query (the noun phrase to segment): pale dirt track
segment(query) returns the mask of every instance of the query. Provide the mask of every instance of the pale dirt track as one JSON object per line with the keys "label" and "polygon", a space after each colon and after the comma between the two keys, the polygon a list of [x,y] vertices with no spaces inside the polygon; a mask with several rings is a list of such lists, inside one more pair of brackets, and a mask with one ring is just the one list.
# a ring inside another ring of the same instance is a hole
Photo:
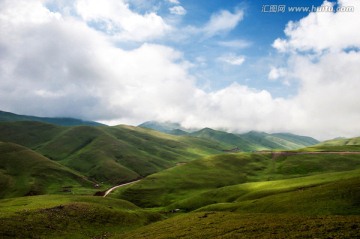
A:
{"label": "pale dirt track", "polygon": [[137,180],[135,181],[134,181],[118,185],[111,188],[107,190],[103,196],[104,197],[105,197],[114,190],[120,187],[132,184],[137,182],[141,180]]}

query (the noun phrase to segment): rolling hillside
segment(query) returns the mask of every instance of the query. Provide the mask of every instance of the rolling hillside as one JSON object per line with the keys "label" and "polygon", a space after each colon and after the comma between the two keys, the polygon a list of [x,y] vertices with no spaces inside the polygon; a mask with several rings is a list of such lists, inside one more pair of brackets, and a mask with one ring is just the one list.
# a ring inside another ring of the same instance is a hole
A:
{"label": "rolling hillside", "polygon": [[57,118],[45,117],[30,116],[24,115],[20,115],[8,112],[2,111],[0,111],[0,122],[6,122],[27,121],[32,121],[43,122],[57,125],[66,126],[76,126],[80,125],[99,126],[104,124],[92,121],[84,121],[80,119],[70,118],[61,117]]}
{"label": "rolling hillside", "polygon": [[2,239],[9,238],[109,238],[115,233],[119,233],[146,225],[161,218],[160,213],[146,211],[126,201],[107,198],[87,196],[71,196],[49,195],[37,196],[0,200],[0,236]]}
{"label": "rolling hillside", "polygon": [[242,153],[236,154],[226,154],[214,156],[194,161],[151,175],[134,185],[119,190],[114,196],[120,198],[130,201],[140,206],[147,207],[159,207],[168,206],[180,200],[184,200],[195,194],[227,186],[250,182],[255,182],[285,179],[308,176],[326,173],[349,171],[360,168],[360,154],[283,154],[261,153],[256,154]]}
{"label": "rolling hillside", "polygon": [[48,158],[79,172],[93,181],[115,184],[131,181],[176,165],[178,163],[190,161],[208,155],[221,153],[223,148],[220,143],[197,138],[185,136],[174,136],[143,128],[127,126],[116,126],[112,127],[104,126],[97,127],[87,126],[64,127],[38,122],[2,122],[0,125],[0,141],[16,143],[32,149]]}
{"label": "rolling hillside", "polygon": [[75,187],[92,187],[93,184],[84,177],[77,173],[43,156],[38,153],[17,144],[0,142],[0,198],[9,197],[14,197],[28,195],[35,195],[51,193],[61,193],[65,190],[69,191]]}

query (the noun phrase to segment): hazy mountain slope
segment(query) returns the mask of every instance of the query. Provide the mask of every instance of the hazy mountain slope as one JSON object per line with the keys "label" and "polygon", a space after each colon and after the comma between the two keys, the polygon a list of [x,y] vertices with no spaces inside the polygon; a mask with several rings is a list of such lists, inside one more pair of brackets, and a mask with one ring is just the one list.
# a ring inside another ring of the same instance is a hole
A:
{"label": "hazy mountain slope", "polygon": [[215,140],[226,144],[228,148],[228,149],[237,148],[242,151],[251,151],[256,149],[257,147],[258,146],[254,143],[248,141],[237,135],[221,131],[214,130],[209,128],[204,128],[204,129],[191,133],[191,136],[208,139]]}
{"label": "hazy mountain slope", "polygon": [[245,134],[239,135],[238,136],[250,142],[255,145],[255,149],[257,150],[278,149],[284,149],[300,147],[297,145],[295,145],[290,142],[287,142],[284,140],[279,139],[270,135],[266,133],[260,132],[252,131]]}
{"label": "hazy mountain slope", "polygon": [[287,133],[274,133],[270,135],[289,141],[290,141],[297,144],[302,145],[308,146],[316,144],[320,143],[319,142],[319,141],[311,137],[305,136],[301,136],[293,134]]}
{"label": "hazy mountain slope", "polygon": [[236,134],[215,130],[207,128],[191,133],[190,135],[196,137],[214,140],[224,143],[230,148],[238,148],[239,151],[245,151],[245,152],[261,150],[281,149],[285,150],[302,148],[311,145],[320,142],[310,137],[300,136],[289,134],[283,133],[273,134],[269,134],[261,132],[252,131],[244,134]]}
{"label": "hazy mountain slope", "polygon": [[59,192],[65,188],[77,186],[91,187],[93,184],[82,176],[51,160],[25,147],[12,143],[8,143],[0,142],[0,198],[6,197],[10,197],[41,194]]}
{"label": "hazy mountain slope", "polygon": [[43,122],[57,125],[66,126],[88,125],[93,126],[99,126],[104,124],[92,121],[84,121],[80,119],[70,118],[61,118],[53,117],[55,118],[47,117],[40,117],[34,116],[20,115],[8,112],[0,111],[0,122],[4,122],[25,121],[32,121]]}
{"label": "hazy mountain slope", "polygon": [[178,123],[166,122],[148,121],[137,126],[139,127],[156,130],[157,131],[165,133],[173,134],[180,131],[177,130],[179,130],[184,134],[188,132],[188,130],[184,128]]}
{"label": "hazy mountain slope", "polygon": [[118,126],[112,127],[104,126],[100,127],[84,126],[66,127],[58,126],[37,122],[4,122],[0,124],[0,140],[17,143],[31,148],[51,159],[69,167],[96,181],[107,182],[112,184],[130,181],[138,178],[173,166],[180,162],[184,162],[202,157],[208,155],[222,152],[222,145],[217,142],[212,142],[207,140],[185,136],[174,136],[143,128],[126,126]]}

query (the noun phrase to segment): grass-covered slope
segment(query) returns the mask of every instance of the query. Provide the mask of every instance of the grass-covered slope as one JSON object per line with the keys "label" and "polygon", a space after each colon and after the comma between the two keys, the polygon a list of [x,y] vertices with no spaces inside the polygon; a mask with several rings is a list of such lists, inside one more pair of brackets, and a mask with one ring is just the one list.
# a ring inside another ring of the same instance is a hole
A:
{"label": "grass-covered slope", "polygon": [[180,162],[184,162],[202,157],[208,155],[222,152],[222,145],[217,142],[212,142],[207,140],[185,136],[174,136],[143,128],[127,126],[117,126],[111,127],[105,126],[97,127],[87,126],[65,127],[37,122],[4,122],[0,124],[0,141],[13,142],[30,148],[45,156],[81,173],[82,174],[95,181],[113,184],[130,181],[162,170],[173,166]]}
{"label": "grass-covered slope", "polygon": [[360,169],[350,171],[333,173],[328,173],[311,176],[271,181],[246,183],[215,189],[200,193],[174,203],[170,208],[180,208],[186,211],[198,210],[207,211],[239,211],[251,213],[287,213],[310,214],[317,214],[321,215],[328,214],[341,214],[346,215],[351,214],[355,215],[360,214],[360,191],[358,190],[360,186]]}
{"label": "grass-covered slope", "polygon": [[45,195],[41,196],[26,197],[11,199],[0,200],[0,238],[7,238],[108,238],[115,234],[148,224],[148,223],[159,220],[162,217],[157,213],[145,211],[126,201],[108,198],[96,197],[74,196]]}
{"label": "grass-covered slope", "polygon": [[223,239],[249,239],[300,238],[358,238],[360,235],[359,230],[360,216],[340,216],[336,215],[324,216],[308,216],[289,214],[249,214],[229,212],[200,212],[196,213],[190,213],[182,215],[148,225],[127,233],[115,236],[114,238],[129,239],[167,239],[171,238],[196,239],[212,238]]}
{"label": "grass-covered slope", "polygon": [[331,140],[325,141],[319,144],[319,146],[323,145],[324,146],[337,146],[354,145],[360,145],[360,137],[355,137],[357,138],[344,138]]}
{"label": "grass-covered slope", "polygon": [[214,156],[203,159],[190,162],[152,175],[144,179],[140,182],[136,184],[119,190],[114,196],[122,198],[133,202],[138,205],[147,207],[162,206],[168,206],[180,200],[186,199],[197,193],[206,191],[226,186],[249,182],[255,182],[284,179],[307,176],[325,173],[348,171],[356,169],[360,167],[360,154],[273,154],[269,153],[265,154],[254,154],[240,153],[238,154],[227,154]]}
{"label": "grass-covered slope", "polygon": [[61,193],[62,191],[71,189],[75,187],[91,187],[92,183],[73,171],[25,147],[11,143],[0,142],[0,198],[21,196],[28,195],[34,195],[50,193]]}
{"label": "grass-covered slope", "polygon": [[[185,199],[179,199],[169,206],[164,210],[178,209],[182,212],[187,212],[171,218],[115,236],[117,238],[230,238],[358,238],[360,234],[359,230],[360,226],[360,169],[341,172],[327,173],[320,173],[310,176],[271,181],[254,182],[222,187],[204,191],[198,190],[187,195]],[[349,164],[349,168],[355,165]]]}
{"label": "grass-covered slope", "polygon": [[91,121],[86,121],[79,119],[61,117],[63,118],[40,117],[34,116],[20,115],[8,112],[2,111],[0,111],[0,122],[6,122],[27,121],[32,121],[43,122],[57,125],[68,126],[86,125],[95,126],[104,125],[102,124],[97,122]]}
{"label": "grass-covered slope", "polygon": [[360,151],[360,137],[355,137],[357,138],[347,138],[337,139],[325,141],[307,148],[304,148],[303,151],[346,151],[351,152],[356,151]]}

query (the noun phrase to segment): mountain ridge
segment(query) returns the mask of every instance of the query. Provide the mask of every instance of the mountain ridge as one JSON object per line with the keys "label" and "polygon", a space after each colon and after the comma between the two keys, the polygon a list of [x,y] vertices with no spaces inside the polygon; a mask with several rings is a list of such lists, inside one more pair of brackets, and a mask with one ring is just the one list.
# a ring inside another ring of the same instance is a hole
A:
{"label": "mountain ridge", "polygon": [[24,115],[17,114],[0,110],[0,122],[6,122],[27,121],[32,121],[48,123],[63,126],[76,126],[80,125],[99,126],[104,126],[104,124],[98,122],[92,121],[85,121],[81,119],[79,119],[68,117],[43,117]]}
{"label": "mountain ridge", "polygon": [[246,152],[262,150],[282,149],[285,150],[297,149],[320,143],[320,141],[308,136],[302,136],[289,133],[273,133],[271,134],[263,132],[251,131],[250,132],[241,134],[231,133],[219,130],[212,129],[208,127],[196,130],[194,129],[187,129],[183,127],[178,123],[167,122],[163,123],[154,121],[148,121],[139,125],[139,127],[152,129],[164,133],[176,135],[189,135],[195,137],[209,139],[227,144],[229,150],[237,148],[241,151],[246,151]]}

